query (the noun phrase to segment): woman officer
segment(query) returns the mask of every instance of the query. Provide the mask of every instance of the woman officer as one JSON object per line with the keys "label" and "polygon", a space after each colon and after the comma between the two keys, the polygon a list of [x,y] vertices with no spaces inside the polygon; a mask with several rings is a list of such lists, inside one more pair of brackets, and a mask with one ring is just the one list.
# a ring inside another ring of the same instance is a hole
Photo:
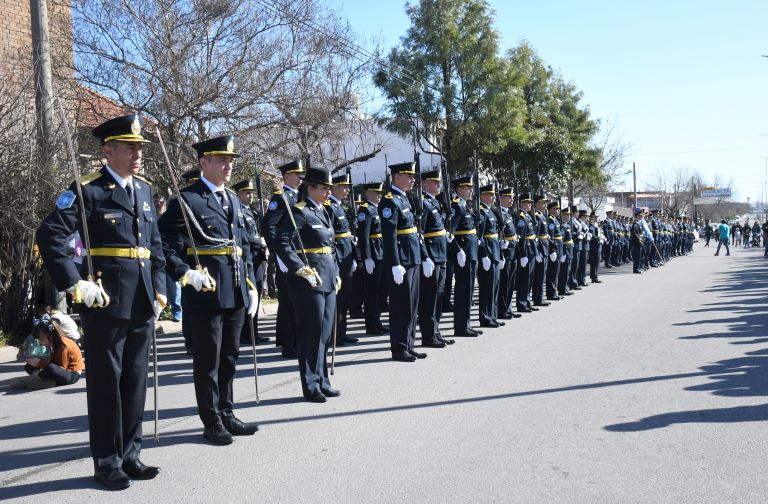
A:
{"label": "woman officer", "polygon": [[340,392],[332,388],[328,377],[326,355],[333,328],[336,304],[336,294],[341,285],[334,253],[334,232],[331,220],[323,207],[331,192],[332,182],[331,172],[321,168],[309,168],[304,179],[306,192],[302,200],[291,208],[293,219],[287,212],[279,223],[276,239],[276,253],[288,269],[288,280],[289,294],[294,305],[302,308],[296,312],[297,334],[297,350],[303,394],[308,401],[321,403],[326,402],[326,398],[339,396]]}

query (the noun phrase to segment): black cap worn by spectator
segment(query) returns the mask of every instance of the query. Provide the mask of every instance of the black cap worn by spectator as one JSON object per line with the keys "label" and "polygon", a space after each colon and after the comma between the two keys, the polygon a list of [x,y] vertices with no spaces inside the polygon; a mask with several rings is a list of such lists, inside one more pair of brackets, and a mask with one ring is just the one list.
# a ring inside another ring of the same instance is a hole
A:
{"label": "black cap worn by spectator", "polygon": [[138,115],[128,115],[109,120],[101,124],[92,130],[93,135],[101,140],[102,145],[110,141],[134,142],[145,143],[150,142],[141,135],[141,130],[142,126]]}
{"label": "black cap worn by spectator", "polygon": [[234,137],[227,135],[206,140],[192,145],[192,146],[197,152],[199,159],[205,156],[214,155],[226,155],[234,157],[241,157],[238,153],[234,152]]}

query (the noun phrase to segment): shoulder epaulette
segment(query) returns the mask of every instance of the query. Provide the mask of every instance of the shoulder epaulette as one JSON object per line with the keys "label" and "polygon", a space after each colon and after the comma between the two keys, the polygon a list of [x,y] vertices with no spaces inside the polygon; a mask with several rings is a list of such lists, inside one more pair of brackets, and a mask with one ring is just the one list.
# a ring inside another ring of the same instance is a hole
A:
{"label": "shoulder epaulette", "polygon": [[368,208],[368,203],[362,203],[361,206],[361,208]]}
{"label": "shoulder epaulette", "polygon": [[522,211],[521,210],[519,215],[520,217],[524,217],[526,216],[526,212]]}
{"label": "shoulder epaulette", "polygon": [[549,221],[554,221],[554,217],[551,215],[549,215],[548,218]]}
{"label": "shoulder epaulette", "polygon": [[91,173],[81,177],[80,181],[82,185],[85,185],[96,180],[102,176],[102,174],[99,170],[95,172]]}
{"label": "shoulder epaulette", "polygon": [[306,202],[305,201],[301,201],[294,205],[294,207],[300,210],[304,208],[306,206]]}
{"label": "shoulder epaulette", "polygon": [[393,199],[393,196],[391,192],[388,192],[384,197],[387,199]]}
{"label": "shoulder epaulette", "polygon": [[324,204],[326,206],[331,206],[331,202],[330,200],[326,200]]}
{"label": "shoulder epaulette", "polygon": [[273,194],[276,195],[280,195],[284,192],[281,190],[275,190]]}
{"label": "shoulder epaulette", "polygon": [[455,203],[459,203],[460,201],[460,199],[458,198],[453,198],[452,202]]}
{"label": "shoulder epaulette", "polygon": [[152,183],[147,179],[141,176],[137,175],[133,175],[133,178],[140,180],[148,184],[148,185],[152,185]]}
{"label": "shoulder epaulette", "polygon": [[225,187],[225,189],[234,195],[238,195],[237,194],[235,191],[228,187]]}

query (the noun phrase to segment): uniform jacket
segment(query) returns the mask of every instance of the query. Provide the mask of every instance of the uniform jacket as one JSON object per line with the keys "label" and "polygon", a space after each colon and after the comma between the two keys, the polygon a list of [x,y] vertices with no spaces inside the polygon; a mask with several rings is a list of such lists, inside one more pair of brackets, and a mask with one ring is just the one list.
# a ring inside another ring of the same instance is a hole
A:
{"label": "uniform jacket", "polygon": [[[325,210],[323,205],[319,205],[306,196],[302,201],[291,207],[298,232],[306,254],[306,258],[310,267],[316,269],[322,281],[322,285],[318,289],[323,292],[331,292],[335,290],[335,282],[340,273],[334,252],[335,246],[334,231],[331,218]],[[287,267],[289,274],[293,274],[304,266],[302,249],[290,219],[287,215],[281,220],[275,240],[275,249],[276,253]],[[311,252],[322,248],[327,249],[329,253]],[[306,287],[310,288],[309,282]],[[298,312],[302,311],[299,306]]]}
{"label": "uniform jacket", "polygon": [[[442,206],[438,200],[425,192],[423,200],[424,205],[421,225],[424,235],[445,231],[445,214]],[[445,232],[440,236],[436,236],[430,237],[424,236],[424,243],[429,258],[435,263],[443,263],[447,262],[447,238]]]}
{"label": "uniform jacket", "polygon": [[556,252],[558,257],[563,256],[563,238],[562,227],[558,219],[552,215],[548,215],[547,219],[548,223],[547,228],[549,236],[549,253]]}
{"label": "uniform jacket", "polygon": [[[455,239],[451,242],[452,254],[454,258],[460,249],[464,251],[466,255],[466,260],[471,261],[477,261],[478,257],[478,238],[475,223],[475,218],[470,212],[466,202],[461,198],[457,197],[452,200],[451,207],[450,232],[455,235]],[[469,232],[469,234],[461,234],[464,232]]]}
{"label": "uniform jacket", "polygon": [[384,263],[388,266],[401,265],[406,268],[419,265],[429,255],[420,240],[420,236],[417,230],[416,216],[407,196],[393,188],[381,199],[378,210],[381,221]]}
{"label": "uniform jacket", "polygon": [[[152,307],[156,292],[165,295],[164,258],[150,184],[135,175],[132,180],[136,205],[130,202],[126,192],[104,166],[99,172],[83,177],[81,183],[91,247],[135,248],[139,247],[150,250],[150,259],[92,256],[93,275],[102,281],[103,288],[110,297],[110,304],[105,308],[91,308],[119,319],[132,319],[132,310],[138,296],[145,296]],[[86,279],[87,260],[83,260],[79,270],[67,251],[67,241],[76,230],[84,237],[80,214],[80,202],[74,181],[57,202],[57,207],[41,223],[36,236],[41,255],[56,288],[63,291],[73,286],[81,279]]]}
{"label": "uniform jacket", "polygon": [[533,215],[534,223],[538,240],[537,247],[538,252],[543,256],[548,255],[550,246],[549,241],[548,226],[547,217],[540,210],[534,210]]}
{"label": "uniform jacket", "polygon": [[331,196],[324,206],[331,220],[335,236],[335,257],[339,265],[350,265],[355,258],[355,253],[353,241],[353,235],[347,211],[342,205],[340,201]]}
{"label": "uniform jacket", "polygon": [[515,208],[510,208],[500,207],[497,215],[499,219],[500,227],[500,240],[504,240],[509,244],[506,249],[502,250],[502,254],[505,260],[509,261],[516,259],[518,248],[518,239],[516,225],[514,218]]}
{"label": "uniform jacket", "polygon": [[261,235],[259,231],[259,225],[257,219],[254,215],[252,210],[247,206],[241,203],[241,210],[245,219],[246,231],[246,235],[251,246],[249,247],[254,268],[258,268],[259,264],[267,260],[265,247],[261,244]]}
{"label": "uniform jacket", "polygon": [[490,207],[481,202],[480,205],[480,226],[478,242],[478,258],[489,257],[493,265],[497,264],[501,261],[502,257],[498,233],[498,221],[496,215]]}
{"label": "uniform jacket", "polygon": [[263,232],[266,243],[270,250],[274,252],[273,243],[277,233],[277,228],[286,212],[287,208],[283,196],[288,200],[288,207],[297,204],[298,192],[285,185],[282,190],[275,191],[271,197],[267,212],[265,213],[261,228]]}
{"label": "uniform jacket", "polygon": [[380,261],[383,259],[381,219],[377,210],[377,205],[369,201],[361,204],[360,208],[357,215],[358,223],[358,244],[360,251],[360,256],[362,260],[369,259]]}
{"label": "uniform jacket", "polygon": [[520,209],[517,224],[517,233],[519,238],[518,247],[519,257],[528,257],[529,260],[536,255],[536,229],[529,213]]}
{"label": "uniform jacket", "polygon": [[[201,266],[205,268],[216,282],[216,289],[211,292],[196,291],[190,287],[185,287],[185,304],[191,308],[211,309],[249,306],[247,277],[255,287],[254,270],[250,250],[250,243],[242,206],[234,193],[228,189],[224,190],[229,209],[228,218],[218,198],[201,179],[181,190],[181,196],[192,212],[190,223],[194,241],[198,250],[221,248],[222,244],[207,239],[226,240],[233,246],[240,247],[242,253],[238,255],[198,255]],[[168,273],[176,280],[182,279],[188,269],[196,267],[193,254],[187,252],[190,246],[179,200],[175,198],[169,202],[167,211],[160,217],[159,226],[163,241],[163,247],[168,264]]]}

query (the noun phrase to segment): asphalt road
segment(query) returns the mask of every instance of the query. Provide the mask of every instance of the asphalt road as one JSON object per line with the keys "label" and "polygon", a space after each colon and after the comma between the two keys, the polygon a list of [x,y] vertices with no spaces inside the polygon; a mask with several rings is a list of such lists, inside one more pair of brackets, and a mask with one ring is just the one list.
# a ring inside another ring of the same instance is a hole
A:
{"label": "asphalt road", "polygon": [[[740,250],[725,258],[697,245],[695,253],[642,275],[631,275],[631,266],[603,273],[602,283],[475,339],[463,338],[447,349],[427,349],[428,359],[411,364],[390,361],[387,337],[366,337],[356,346],[339,349],[334,385],[343,395],[322,405],[303,402],[295,364],[280,358],[273,345],[259,346],[261,402],[256,405],[249,348],[242,351],[235,388],[239,418],[261,422],[261,431],[224,448],[205,444],[195,407],[190,364],[178,333],[160,336],[160,443],[152,439],[152,393],[148,392],[143,460],[164,470],[156,480],[136,483],[126,492],[106,492],[95,484],[88,450],[84,384],[23,394],[7,389],[7,380],[20,372],[18,363],[0,364],[0,498],[21,502],[55,500],[61,502],[244,502],[425,503],[504,502],[716,503],[761,502],[768,487],[768,426],[767,296],[768,261],[759,250]],[[273,331],[275,318],[269,317],[262,330]],[[360,333],[361,320],[351,326]]]}

